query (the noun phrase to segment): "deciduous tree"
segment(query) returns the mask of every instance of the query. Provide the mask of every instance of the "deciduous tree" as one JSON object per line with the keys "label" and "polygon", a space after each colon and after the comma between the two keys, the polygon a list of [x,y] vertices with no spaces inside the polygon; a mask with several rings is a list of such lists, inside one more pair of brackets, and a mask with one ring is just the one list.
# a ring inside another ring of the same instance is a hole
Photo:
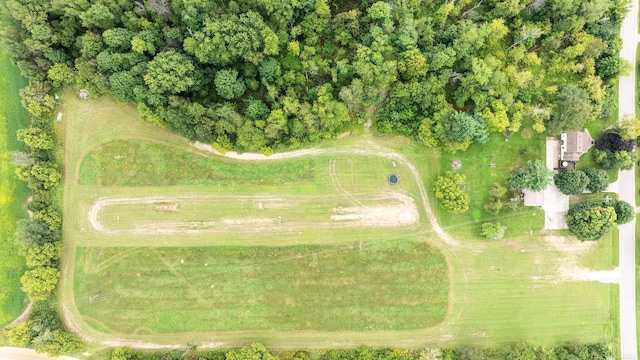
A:
{"label": "deciduous tree", "polygon": [[233,69],[226,70],[222,70],[216,73],[215,79],[214,81],[218,94],[222,97],[226,99],[234,99],[240,97],[246,91],[246,86],[242,78],[238,78],[238,71]]}
{"label": "deciduous tree", "polygon": [[588,168],[583,171],[589,179],[586,189],[593,193],[601,192],[605,190],[609,183],[609,177],[608,173],[604,170],[595,168]]}
{"label": "deciduous tree", "polygon": [[189,57],[174,50],[169,50],[160,53],[155,56],[153,60],[149,62],[146,75],[144,75],[144,81],[152,92],[160,94],[176,94],[187,90],[196,84],[196,80],[195,73],[196,69]]}
{"label": "deciduous tree", "polygon": [[40,301],[48,299],[54,291],[57,285],[59,279],[60,273],[58,269],[51,267],[39,267],[29,270],[21,277],[22,289],[32,301]]}
{"label": "deciduous tree", "polygon": [[504,226],[499,222],[484,222],[481,227],[481,235],[487,239],[498,240],[502,239],[504,237],[506,226]]}
{"label": "deciduous tree", "polygon": [[567,223],[569,230],[581,240],[598,240],[611,231],[615,227],[617,216],[614,208],[601,203],[581,203],[571,207],[568,212],[567,217]]}
{"label": "deciduous tree", "polygon": [[586,122],[592,120],[595,115],[593,110],[588,92],[577,84],[569,84],[564,86],[560,89],[554,112],[552,117],[548,124],[548,128],[551,133],[557,133],[561,131],[572,130],[582,130]]}
{"label": "deciduous tree", "polygon": [[616,215],[616,223],[619,225],[625,224],[629,222],[634,219],[635,215],[635,208],[625,201],[619,200],[612,200],[610,205],[614,208]]}
{"label": "deciduous tree", "polygon": [[553,180],[554,171],[547,168],[545,164],[540,160],[536,160],[535,162],[529,161],[527,163],[527,167],[519,167],[511,177],[509,181],[510,188],[513,190],[518,189],[528,189],[534,191],[543,191]]}
{"label": "deciduous tree", "polygon": [[576,170],[569,168],[559,173],[555,178],[555,184],[562,193],[566,195],[573,195],[582,193],[587,187],[589,183],[589,178],[584,172],[580,170]]}
{"label": "deciduous tree", "polygon": [[21,129],[17,131],[17,136],[18,140],[22,141],[30,147],[34,149],[49,150],[53,149],[54,145],[54,140],[52,136],[47,132],[40,128],[36,127],[28,127],[30,128]]}
{"label": "deciduous tree", "polygon": [[470,199],[468,194],[465,193],[466,187],[466,177],[457,173],[448,172],[446,175],[437,177],[433,185],[433,189],[436,197],[444,208],[455,214],[466,212],[469,208]]}

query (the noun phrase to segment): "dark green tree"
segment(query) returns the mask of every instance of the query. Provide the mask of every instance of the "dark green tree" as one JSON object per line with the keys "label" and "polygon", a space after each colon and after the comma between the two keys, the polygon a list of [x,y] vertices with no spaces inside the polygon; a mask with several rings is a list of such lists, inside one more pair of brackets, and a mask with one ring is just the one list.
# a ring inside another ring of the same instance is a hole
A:
{"label": "dark green tree", "polygon": [[589,177],[582,171],[569,168],[561,172],[555,176],[555,184],[562,193],[566,195],[573,195],[582,193],[587,187],[589,183]]}
{"label": "dark green tree", "polygon": [[593,193],[603,192],[607,187],[609,183],[609,177],[608,173],[604,170],[595,168],[588,168],[583,171],[589,179],[586,189]]}
{"label": "dark green tree", "polygon": [[616,223],[619,225],[625,224],[631,221],[635,218],[635,211],[634,207],[629,204],[628,202],[620,200],[611,200],[611,204],[606,204],[613,207],[615,211],[616,215]]}
{"label": "dark green tree", "polygon": [[483,144],[488,141],[488,133],[486,129],[486,122],[479,114],[469,114],[465,112],[455,112],[448,120],[448,122],[445,126],[445,130],[448,141],[449,140],[461,143],[471,141]]}

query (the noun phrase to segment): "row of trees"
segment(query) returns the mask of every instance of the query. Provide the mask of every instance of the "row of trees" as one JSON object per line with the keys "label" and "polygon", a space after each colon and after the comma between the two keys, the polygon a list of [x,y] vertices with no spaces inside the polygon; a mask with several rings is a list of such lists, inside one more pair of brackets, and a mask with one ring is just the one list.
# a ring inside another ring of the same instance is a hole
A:
{"label": "row of trees", "polygon": [[135,100],[145,120],[169,127],[191,139],[215,143],[220,148],[270,152],[273,148],[292,147],[332,136],[373,116],[380,132],[396,132],[415,137],[425,144],[453,151],[466,149],[471,143],[486,143],[489,132],[517,132],[524,124],[540,132],[582,128],[585,122],[609,111],[604,82],[617,77],[624,69],[624,62],[617,56],[621,46],[619,27],[625,12],[623,0],[573,1],[471,1],[441,2],[302,0],[298,1],[240,0],[230,2],[150,0],[133,1],[103,0],[79,2],[52,0],[6,0],[6,13],[15,21],[6,23],[2,38],[24,76],[33,81],[50,80],[55,86],[66,85],[86,88],[93,97],[108,92],[124,101]]}
{"label": "row of trees", "polygon": [[29,219],[22,220],[17,224],[16,241],[21,245],[20,251],[30,269],[21,278],[22,288],[32,301],[47,300],[55,290],[60,276],[59,265],[62,249],[61,237],[62,215],[57,203],[57,189],[62,177],[55,156],[56,143],[54,130],[51,123],[57,105],[54,97],[49,94],[50,88],[46,82],[31,82],[20,92],[23,104],[31,116],[30,127],[17,131],[17,138],[25,143],[30,149],[29,153],[16,152],[11,155],[19,178],[26,182],[31,191],[31,198],[27,205],[30,215]]}
{"label": "row of trees", "polygon": [[583,171],[570,168],[561,172],[555,176],[555,185],[564,195],[573,195],[580,194],[587,190],[592,193],[596,193],[604,191],[607,187],[609,183],[609,176],[607,172],[602,169],[592,168],[588,168]]}
{"label": "row of trees", "polygon": [[56,137],[52,122],[58,104],[51,94],[48,82],[30,81],[26,87],[20,91],[23,105],[30,114],[30,126],[17,131],[17,138],[29,147],[29,153],[13,152],[11,156],[18,177],[26,182],[31,192],[30,201],[26,204],[30,217],[18,223],[15,237],[20,247],[20,252],[25,258],[28,269],[21,278],[22,289],[35,304],[28,321],[20,323],[4,332],[12,345],[20,347],[30,347],[39,352],[45,352],[54,356],[78,351],[84,346],[75,336],[65,331],[55,310],[51,309],[47,301],[55,292],[60,276],[60,261],[62,254],[62,243],[61,239],[62,215],[57,201],[58,189],[62,176],[56,157]]}
{"label": "row of trees", "polygon": [[118,348],[113,350],[103,358],[107,360],[165,360],[169,359],[204,360],[371,360],[375,359],[396,360],[541,360],[573,360],[606,359],[613,355],[610,346],[601,343],[579,344],[567,344],[551,347],[535,346],[524,343],[519,343],[501,348],[489,349],[483,349],[471,347],[463,347],[452,349],[428,348],[412,350],[401,349],[361,347],[354,349],[345,349],[313,352],[299,351],[290,351],[272,354],[262,344],[253,344],[238,350],[198,352],[176,350],[168,353],[135,352],[128,348]]}

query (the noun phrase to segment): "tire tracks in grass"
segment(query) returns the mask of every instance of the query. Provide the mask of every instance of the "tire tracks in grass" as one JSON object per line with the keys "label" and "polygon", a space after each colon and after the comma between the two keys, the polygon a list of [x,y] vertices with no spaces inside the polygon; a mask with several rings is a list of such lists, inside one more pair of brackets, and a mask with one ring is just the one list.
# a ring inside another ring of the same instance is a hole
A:
{"label": "tire tracks in grass", "polygon": [[[470,244],[463,245],[444,230],[437,220],[429,203],[428,195],[419,171],[413,163],[403,155],[390,149],[381,147],[369,138],[366,147],[357,147],[341,149],[307,149],[275,154],[267,156],[261,154],[247,153],[240,154],[233,152],[222,154],[208,145],[196,142],[192,143],[185,139],[184,143],[203,152],[231,159],[245,161],[273,161],[310,156],[333,155],[358,155],[382,157],[405,165],[414,178],[420,194],[422,207],[434,233],[440,238],[441,242],[435,241],[429,241],[442,250],[449,268],[449,298],[445,320],[439,324],[427,329],[439,329],[426,337],[422,335],[421,340],[406,340],[402,343],[416,342],[421,343],[430,338],[436,341],[444,341],[453,337],[453,325],[459,320],[467,299],[467,275],[456,251],[478,247]],[[149,341],[118,339],[116,335],[111,336],[87,330],[74,315],[78,312],[71,310],[70,305],[75,302],[72,285],[65,301],[60,301],[65,325],[85,341],[106,346],[126,346],[143,349],[176,349],[184,346],[167,342],[162,344]],[[63,275],[66,279],[73,274],[73,269],[75,262],[75,244],[71,244],[71,249],[66,255],[68,265],[63,270]],[[454,300],[454,279],[452,274],[457,270],[462,276],[462,289],[455,289],[458,298]],[[225,343],[216,342],[200,344],[202,348],[224,347]],[[141,139],[172,146],[176,145],[155,139]],[[328,346],[340,345],[344,346],[344,342],[340,343],[328,342],[320,342]],[[72,171],[77,174],[80,166],[81,160]],[[165,339],[176,339],[170,336],[161,336]],[[454,315],[454,301],[458,304]],[[286,334],[284,338],[296,337]],[[68,154],[65,158],[68,165]],[[353,333],[346,330],[347,334]]]}

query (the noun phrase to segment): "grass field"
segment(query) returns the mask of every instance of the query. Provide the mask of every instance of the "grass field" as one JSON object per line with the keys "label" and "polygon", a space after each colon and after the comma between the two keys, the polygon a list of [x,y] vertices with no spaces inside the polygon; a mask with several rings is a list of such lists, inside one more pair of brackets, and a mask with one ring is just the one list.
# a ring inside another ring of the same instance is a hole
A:
{"label": "grass field", "polygon": [[26,296],[21,290],[20,279],[25,269],[24,259],[18,255],[18,247],[14,238],[15,229],[17,220],[26,216],[24,205],[28,195],[28,190],[25,185],[16,178],[13,167],[10,162],[9,152],[15,150],[24,150],[22,144],[17,141],[15,136],[16,130],[28,126],[28,115],[21,105],[18,90],[26,85],[24,79],[20,77],[18,69],[12,65],[8,56],[0,48],[0,255],[0,325],[4,325],[18,316],[26,306]]}
{"label": "grass field", "polygon": [[[275,348],[316,348],[360,345],[415,346],[425,344],[470,344],[486,346],[524,340],[541,345],[569,341],[616,341],[617,286],[581,280],[585,272],[615,267],[617,250],[612,237],[588,245],[554,234],[542,234],[543,213],[539,210],[525,209],[498,216],[510,228],[504,241],[479,241],[476,231],[480,221],[489,215],[475,212],[449,219],[433,206],[445,231],[456,237],[443,241],[441,228],[430,216],[431,193],[421,193],[451,161],[450,155],[439,155],[404,138],[363,136],[324,143],[308,156],[260,163],[227,159],[197,149],[176,136],[138,121],[134,107],[105,98],[85,102],[66,92],[62,130],[66,135],[66,165],[64,239],[66,247],[59,299],[68,326],[92,342],[114,345],[164,344],[239,345],[256,340]],[[536,157],[539,149],[531,145],[532,152],[521,157],[491,159],[481,148],[460,155],[471,186],[472,196],[484,193],[495,180],[505,179],[514,162]],[[530,139],[516,140],[516,134],[498,154],[517,153]],[[398,185],[390,185],[386,178],[394,172],[402,179]],[[473,209],[481,208],[483,200],[474,200]],[[488,170],[498,172],[484,180]],[[492,144],[504,143],[500,136]]]}
{"label": "grass field", "polygon": [[[436,325],[444,319],[448,294],[447,271],[443,256],[426,244],[413,241],[391,241],[370,243],[326,246],[248,247],[163,248],[159,249],[130,248],[123,252],[122,248],[85,248],[77,254],[76,271],[84,275],[75,294],[85,299],[104,288],[103,296],[92,302],[81,302],[79,311],[93,319],[109,319],[108,325],[101,325],[110,331],[134,333],[142,329],[165,333],[193,331],[284,330],[396,330],[422,328]],[[136,298],[135,303],[122,310],[118,308],[122,298]],[[167,270],[175,276],[175,281],[166,282]],[[111,277],[113,273],[122,274],[124,281]],[[140,318],[142,322],[131,322],[131,318]],[[131,257],[137,259],[133,265],[130,261]]]}

